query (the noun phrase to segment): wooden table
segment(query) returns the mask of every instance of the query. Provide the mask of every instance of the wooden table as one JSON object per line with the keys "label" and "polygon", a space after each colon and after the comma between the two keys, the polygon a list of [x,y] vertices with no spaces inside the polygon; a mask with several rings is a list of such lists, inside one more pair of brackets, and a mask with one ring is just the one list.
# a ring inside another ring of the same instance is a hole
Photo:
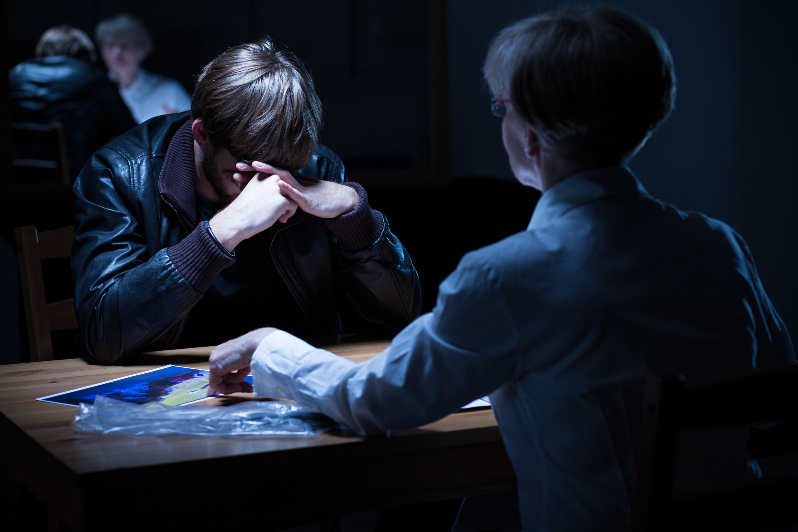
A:
{"label": "wooden table", "polygon": [[[239,522],[259,530],[275,530],[319,520],[342,513],[405,504],[514,490],[516,480],[491,410],[460,412],[415,430],[393,432],[387,437],[363,437],[339,433],[326,433],[309,438],[283,439],[247,439],[177,436],[141,439],[124,436],[75,433],[70,425],[76,408],[34,400],[40,397],[120,377],[170,363],[207,370],[210,347],[145,354],[137,358],[132,366],[103,366],[79,359],[0,366],[0,458],[48,507],[71,530],[95,531],[172,528],[205,530],[237,527]],[[317,343],[321,347],[358,362],[371,358],[387,346],[388,341],[346,340],[338,343]]]}

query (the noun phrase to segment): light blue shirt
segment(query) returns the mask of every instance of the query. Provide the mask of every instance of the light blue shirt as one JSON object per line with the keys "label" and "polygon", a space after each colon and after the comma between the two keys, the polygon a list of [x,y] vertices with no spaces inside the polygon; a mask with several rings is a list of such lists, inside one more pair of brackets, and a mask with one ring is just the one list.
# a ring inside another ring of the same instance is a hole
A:
{"label": "light blue shirt", "polygon": [[[627,168],[610,168],[573,175],[542,194],[527,230],[464,256],[457,269],[441,284],[436,308],[410,324],[380,356],[359,365],[313,347],[281,331],[264,338],[251,362],[257,395],[286,396],[313,407],[364,435],[422,425],[447,415],[473,399],[489,394],[517,478],[521,515],[525,530],[628,530],[635,479],[635,455],[641,431],[643,381],[647,371],[674,371],[692,378],[795,362],[790,337],[762,288],[745,241],[725,224],[700,214],[680,211],[649,196]],[[711,473],[735,477],[745,472],[742,443],[727,451],[710,448],[709,455],[738,457],[738,467]]]}
{"label": "light blue shirt", "polygon": [[120,94],[138,124],[156,116],[170,113],[188,111],[191,106],[191,97],[179,82],[173,79],[149,72],[141,68],[136,78],[127,88],[120,87]]}

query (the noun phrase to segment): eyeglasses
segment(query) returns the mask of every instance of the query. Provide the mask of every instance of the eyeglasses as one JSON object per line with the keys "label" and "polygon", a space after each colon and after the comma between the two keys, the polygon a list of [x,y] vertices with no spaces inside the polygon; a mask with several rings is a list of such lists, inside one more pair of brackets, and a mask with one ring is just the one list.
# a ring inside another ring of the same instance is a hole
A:
{"label": "eyeglasses", "polygon": [[506,103],[512,101],[509,99],[498,99],[490,101],[491,110],[492,114],[497,117],[501,118],[505,116],[506,112]]}

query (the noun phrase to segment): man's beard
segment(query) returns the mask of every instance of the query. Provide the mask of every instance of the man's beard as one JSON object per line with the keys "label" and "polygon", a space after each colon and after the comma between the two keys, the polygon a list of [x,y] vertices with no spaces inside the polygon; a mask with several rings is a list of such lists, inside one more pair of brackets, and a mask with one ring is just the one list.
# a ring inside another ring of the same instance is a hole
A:
{"label": "man's beard", "polygon": [[217,151],[215,147],[210,150],[204,150],[200,163],[200,169],[202,173],[214,192],[217,196],[222,207],[227,206],[236,198],[225,191],[224,184],[224,177],[216,166],[215,156]]}

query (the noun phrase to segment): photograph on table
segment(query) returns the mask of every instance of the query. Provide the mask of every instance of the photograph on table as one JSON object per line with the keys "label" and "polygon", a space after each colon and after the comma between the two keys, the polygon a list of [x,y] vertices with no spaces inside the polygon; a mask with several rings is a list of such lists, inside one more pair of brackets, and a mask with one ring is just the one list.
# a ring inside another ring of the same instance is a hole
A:
{"label": "photograph on table", "polygon": [[[209,371],[173,365],[167,365],[159,368],[69,391],[39,398],[36,400],[74,406],[84,403],[94,403],[95,398],[99,395],[126,402],[138,404],[155,403],[171,406],[185,405],[206,399]],[[251,383],[251,376],[246,380]]]}

